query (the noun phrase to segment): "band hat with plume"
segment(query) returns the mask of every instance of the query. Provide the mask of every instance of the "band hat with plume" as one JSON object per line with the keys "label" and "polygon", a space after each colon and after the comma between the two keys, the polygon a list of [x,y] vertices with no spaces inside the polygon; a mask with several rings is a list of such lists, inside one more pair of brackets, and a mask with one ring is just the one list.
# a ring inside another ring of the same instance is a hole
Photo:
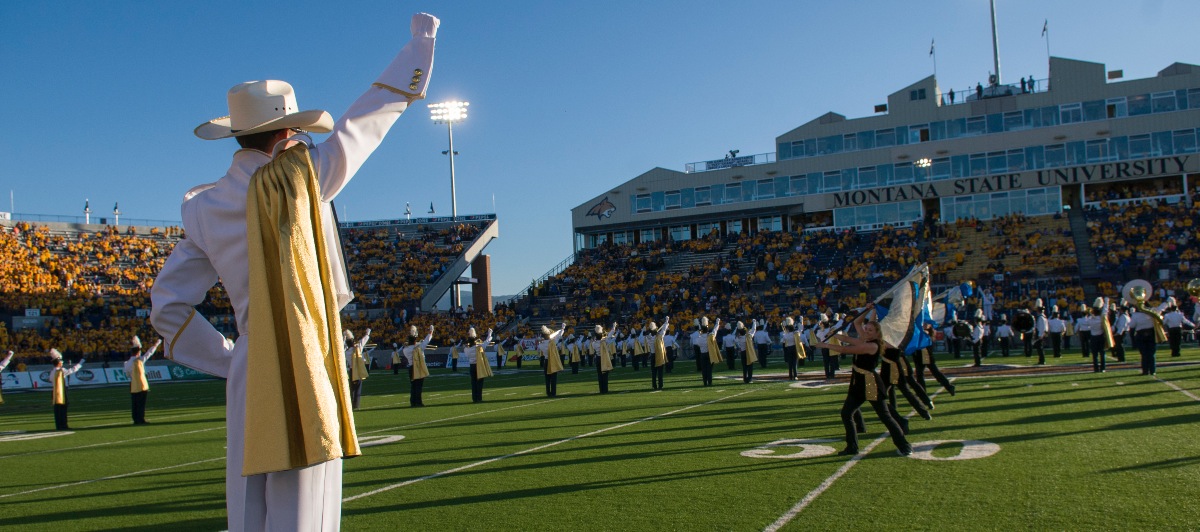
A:
{"label": "band hat with plume", "polygon": [[594,329],[596,334],[603,334],[603,326],[598,324],[596,324]]}
{"label": "band hat with plume", "polygon": [[132,344],[133,348],[137,349],[141,349],[143,347],[139,337],[136,335],[134,335],[132,340]]}
{"label": "band hat with plume", "polygon": [[229,115],[206,122],[195,128],[194,134],[201,139],[210,140],[241,136],[270,131],[295,128],[317,133],[327,133],[333,130],[334,121],[328,112],[321,110],[299,111],[294,89],[289,83],[277,80],[243,82],[234,86],[227,93]]}
{"label": "band hat with plume", "polygon": [[1096,309],[1102,309],[1106,307],[1103,297],[1097,297],[1094,301],[1092,306]]}
{"label": "band hat with plume", "polygon": [[732,324],[728,322],[726,322],[725,325],[725,329],[728,330],[732,330]]}
{"label": "band hat with plume", "polygon": [[411,325],[409,329],[409,335],[413,337],[415,337],[419,336],[419,332],[417,327],[415,326],[417,325]]}
{"label": "band hat with plume", "polygon": [[56,348],[52,348],[48,351],[51,358],[57,361],[63,360],[63,355]]}
{"label": "band hat with plume", "polygon": [[700,327],[700,323],[699,318],[697,318],[693,320],[693,327]]}
{"label": "band hat with plume", "polygon": [[548,335],[553,334],[551,330],[548,326],[544,325],[541,327],[541,331],[544,335]]}
{"label": "band hat with plume", "polygon": [[793,318],[789,317],[785,317],[782,322],[784,326],[789,327],[790,327],[794,326],[794,322]]}
{"label": "band hat with plume", "polygon": [[659,329],[658,328],[657,324],[653,321],[651,321],[648,328],[650,331],[655,332]]}
{"label": "band hat with plume", "polygon": [[347,329],[345,330],[344,331],[344,335],[346,340],[353,340],[354,336],[351,330]]}
{"label": "band hat with plume", "polygon": [[743,322],[739,321],[738,321],[736,325],[736,328],[740,330],[744,330],[746,328]]}
{"label": "band hat with plume", "polygon": [[700,318],[700,326],[703,327],[709,327],[709,319],[705,316]]}
{"label": "band hat with plume", "polygon": [[478,337],[476,331],[474,327],[470,327],[468,331],[468,337],[473,339]]}

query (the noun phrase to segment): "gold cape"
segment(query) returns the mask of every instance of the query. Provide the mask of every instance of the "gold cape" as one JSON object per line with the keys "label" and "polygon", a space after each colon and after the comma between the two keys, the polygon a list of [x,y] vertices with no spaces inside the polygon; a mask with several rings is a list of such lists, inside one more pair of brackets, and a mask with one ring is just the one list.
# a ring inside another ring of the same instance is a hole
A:
{"label": "gold cape", "polygon": [[332,279],[323,227],[319,186],[307,146],[300,144],[287,150],[253,174],[247,196],[247,224],[250,302],[243,476],[247,476],[306,467],[339,458],[361,455],[351,411],[338,305]]}

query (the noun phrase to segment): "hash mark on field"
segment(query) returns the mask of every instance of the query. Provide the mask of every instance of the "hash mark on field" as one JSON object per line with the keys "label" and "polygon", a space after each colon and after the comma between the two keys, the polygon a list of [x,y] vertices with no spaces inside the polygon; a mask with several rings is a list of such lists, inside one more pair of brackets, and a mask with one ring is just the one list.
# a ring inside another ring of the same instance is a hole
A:
{"label": "hash mark on field", "polygon": [[0,459],[50,453],[83,449],[102,446],[113,445],[137,441],[162,438],[180,435],[191,434],[216,430],[222,430],[226,426],[220,426],[204,429],[143,437],[111,442],[107,442],[60,449],[55,449],[14,454],[10,455],[0,455]]}
{"label": "hash mark on field", "polygon": [[437,478],[513,457],[521,456],[565,443],[610,431],[627,427],[646,421],[652,420],[714,403],[756,391],[748,390],[742,392],[681,408],[668,412],[616,425],[542,445],[501,456],[480,461],[444,471],[406,481],[356,495],[343,498],[342,502],[345,503],[414,484],[421,481]]}
{"label": "hash mark on field", "polygon": [[[884,432],[864,449],[851,458],[834,473],[809,493],[787,512],[773,523],[764,529],[764,532],[776,532],[795,518],[802,511],[846,473],[864,457],[888,437],[888,433]],[[945,388],[941,388],[930,396],[931,401]],[[914,409],[905,418],[910,418],[916,413]]]}

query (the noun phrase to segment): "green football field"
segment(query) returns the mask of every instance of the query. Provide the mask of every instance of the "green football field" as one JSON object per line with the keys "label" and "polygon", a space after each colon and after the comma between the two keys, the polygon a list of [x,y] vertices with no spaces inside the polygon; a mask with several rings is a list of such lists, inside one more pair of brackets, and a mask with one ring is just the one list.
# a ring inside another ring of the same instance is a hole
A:
{"label": "green football field", "polygon": [[[439,370],[426,382],[425,409],[407,407],[407,376],[373,372],[356,416],[365,455],[345,462],[342,526],[349,530],[797,530],[822,529],[984,530],[1193,529],[1200,526],[1200,353],[1193,347],[1174,360],[1161,351],[1158,377],[1141,376],[1134,364],[1111,366],[1107,373],[1094,374],[1076,351],[1037,369],[1024,357],[990,358],[982,371],[962,366],[968,359],[940,362],[957,384],[957,396],[939,391],[932,422],[911,416],[913,456],[900,458],[869,407],[859,457],[836,456],[845,443],[838,412],[846,391],[844,375],[833,385],[813,378],[796,384],[777,379],[783,368],[778,353],[756,383],[744,385],[737,372],[721,371],[714,387],[703,388],[691,362],[681,362],[667,378],[665,391],[651,391],[648,370],[615,369],[610,395],[598,396],[593,367],[560,376],[558,399],[545,398],[540,371],[507,367],[485,382],[485,403],[472,404],[467,375]],[[120,388],[74,389],[71,393],[71,433],[54,433],[48,393],[6,393],[0,412],[0,528],[42,530],[224,530],[224,383],[213,382],[157,384],[150,393],[147,426],[130,426],[128,390]]]}

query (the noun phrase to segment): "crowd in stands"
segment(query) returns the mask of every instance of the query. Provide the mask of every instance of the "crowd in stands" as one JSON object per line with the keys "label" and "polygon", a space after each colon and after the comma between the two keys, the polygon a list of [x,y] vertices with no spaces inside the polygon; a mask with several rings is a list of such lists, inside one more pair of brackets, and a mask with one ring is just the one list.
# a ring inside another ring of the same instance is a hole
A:
{"label": "crowd in stands", "polygon": [[1151,202],[1116,204],[1103,201],[1087,210],[1090,244],[1095,253],[1099,269],[1114,276],[1128,276],[1160,282],[1171,289],[1181,288],[1189,279],[1200,276],[1200,248],[1197,244],[1197,226],[1195,221],[1200,213],[1200,207],[1181,202],[1173,204],[1159,200]]}
{"label": "crowd in stands", "polygon": [[413,230],[397,230],[393,228],[345,229],[340,234],[352,284],[360,295],[359,303],[369,308],[413,308],[426,288],[438,280],[482,229],[480,223],[460,223],[443,228],[435,229],[418,226]]}

